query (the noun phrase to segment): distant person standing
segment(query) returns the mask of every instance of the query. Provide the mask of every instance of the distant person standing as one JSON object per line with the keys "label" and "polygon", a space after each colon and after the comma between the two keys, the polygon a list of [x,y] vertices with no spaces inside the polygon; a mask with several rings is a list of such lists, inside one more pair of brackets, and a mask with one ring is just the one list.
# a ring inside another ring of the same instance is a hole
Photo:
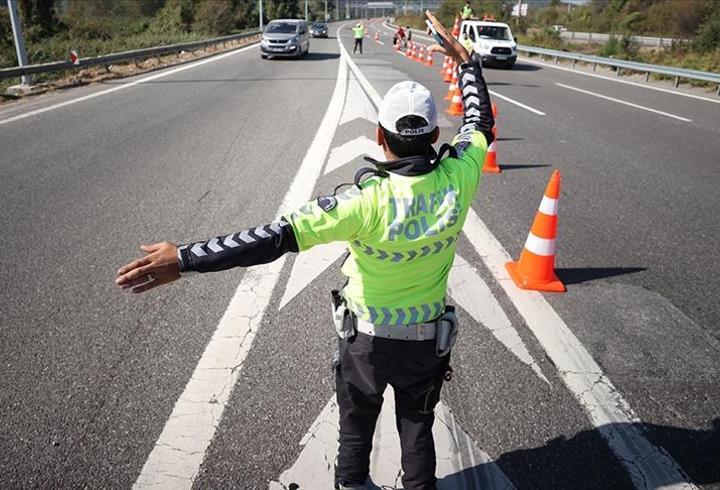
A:
{"label": "distant person standing", "polygon": [[357,53],[356,52],[359,46],[360,54],[363,54],[363,40],[365,32],[364,33],[364,28],[361,23],[357,23],[353,29],[354,42],[353,53]]}
{"label": "distant person standing", "polygon": [[468,53],[472,55],[474,49],[474,45],[473,41],[469,37],[467,32],[464,32],[462,36],[461,43],[465,48],[468,52]]}
{"label": "distant person standing", "polygon": [[399,26],[398,29],[395,34],[393,44],[396,45],[399,43],[404,47],[405,41],[405,32],[402,26]]}
{"label": "distant person standing", "polygon": [[407,26],[406,30],[407,32],[407,42],[410,43],[412,42],[412,31],[410,26]]}
{"label": "distant person standing", "polygon": [[469,1],[466,1],[462,11],[461,16],[463,20],[468,20],[472,18],[473,16],[473,11]]}

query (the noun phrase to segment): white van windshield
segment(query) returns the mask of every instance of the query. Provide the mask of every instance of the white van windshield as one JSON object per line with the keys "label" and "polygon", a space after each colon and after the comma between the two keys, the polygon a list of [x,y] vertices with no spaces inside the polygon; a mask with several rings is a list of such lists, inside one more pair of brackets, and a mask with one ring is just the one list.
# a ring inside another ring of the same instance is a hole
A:
{"label": "white van windshield", "polygon": [[496,26],[479,25],[477,28],[478,34],[481,39],[485,39],[506,40],[510,41],[513,39],[510,37],[509,28],[501,26]]}
{"label": "white van windshield", "polygon": [[298,23],[276,22],[272,22],[268,24],[265,33],[277,33],[286,34],[295,33],[297,30]]}

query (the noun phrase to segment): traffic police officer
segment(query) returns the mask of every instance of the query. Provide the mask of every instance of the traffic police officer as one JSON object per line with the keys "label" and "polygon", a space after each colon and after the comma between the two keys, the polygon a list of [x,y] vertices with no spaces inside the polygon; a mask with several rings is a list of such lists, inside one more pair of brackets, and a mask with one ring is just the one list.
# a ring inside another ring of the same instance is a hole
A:
{"label": "traffic police officer", "polygon": [[463,20],[468,20],[472,18],[473,14],[473,10],[471,6],[469,1],[466,1],[464,6],[462,10],[461,16]]}
{"label": "traffic police officer", "polygon": [[354,40],[353,52],[354,54],[359,46],[360,54],[363,54],[363,40],[365,33],[364,28],[362,24],[358,22],[354,28],[352,28]]}
{"label": "traffic police officer", "polygon": [[305,251],[316,245],[336,241],[348,242],[349,255],[341,270],[348,280],[341,293],[334,292],[333,313],[339,339],[336,372],[337,399],[340,413],[339,451],[335,468],[335,488],[366,488],[373,434],[387,384],[393,387],[402,453],[403,485],[406,490],[435,489],[435,451],[431,429],[443,379],[449,375],[449,353],[458,330],[451,306],[445,305],[446,287],[458,237],[480,181],[487,146],[492,140],[493,121],[488,92],[479,63],[427,12],[445,44],[432,48],[453,57],[460,66],[460,83],[465,111],[462,126],[450,145],[442,145],[439,156],[432,147],[439,137],[435,104],[429,90],[414,82],[402,82],[389,89],[379,109],[376,138],[388,161],[380,162],[367,158],[375,167],[359,171],[352,188],[340,194],[320,197],[274,223],[206,241],[179,246],[164,242],[142,248],[148,255],[119,269],[116,283],[137,293],[177,280],[183,273],[217,271],[239,266],[244,267],[270,262],[286,253]]}

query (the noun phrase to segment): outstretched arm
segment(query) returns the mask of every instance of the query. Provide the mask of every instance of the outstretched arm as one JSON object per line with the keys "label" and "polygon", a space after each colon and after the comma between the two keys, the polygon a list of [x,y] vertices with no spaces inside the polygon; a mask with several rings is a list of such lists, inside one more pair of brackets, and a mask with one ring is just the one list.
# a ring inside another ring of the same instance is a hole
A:
{"label": "outstretched arm", "polygon": [[443,40],[443,46],[433,45],[429,49],[433,51],[437,51],[452,57],[459,68],[459,82],[463,97],[464,114],[463,123],[459,130],[460,137],[455,141],[464,141],[463,135],[468,135],[475,131],[481,132],[484,136],[488,145],[494,140],[492,129],[494,125],[490,99],[486,83],[482,75],[481,60],[476,56],[471,57],[467,50],[454,38],[434,16],[430,11],[426,11],[426,15],[433,25]]}
{"label": "outstretched arm", "polygon": [[240,266],[245,267],[271,262],[288,252],[298,252],[298,246],[292,228],[286,220],[201,242],[195,242],[179,246],[166,242],[140,247],[147,255],[120,268],[117,273],[116,283],[124,289],[128,289],[135,293],[140,293],[174,281],[180,278],[182,274],[192,272],[213,272]]}

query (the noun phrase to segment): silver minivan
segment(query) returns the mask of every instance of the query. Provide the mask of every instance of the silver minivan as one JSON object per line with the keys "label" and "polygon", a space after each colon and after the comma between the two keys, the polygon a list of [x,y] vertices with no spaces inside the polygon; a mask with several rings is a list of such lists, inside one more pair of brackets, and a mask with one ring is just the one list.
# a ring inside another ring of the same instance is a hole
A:
{"label": "silver minivan", "polygon": [[261,56],[264,60],[269,57],[280,56],[286,56],[298,58],[309,52],[309,32],[307,22],[303,20],[293,19],[277,19],[269,22],[265,28],[261,41]]}

